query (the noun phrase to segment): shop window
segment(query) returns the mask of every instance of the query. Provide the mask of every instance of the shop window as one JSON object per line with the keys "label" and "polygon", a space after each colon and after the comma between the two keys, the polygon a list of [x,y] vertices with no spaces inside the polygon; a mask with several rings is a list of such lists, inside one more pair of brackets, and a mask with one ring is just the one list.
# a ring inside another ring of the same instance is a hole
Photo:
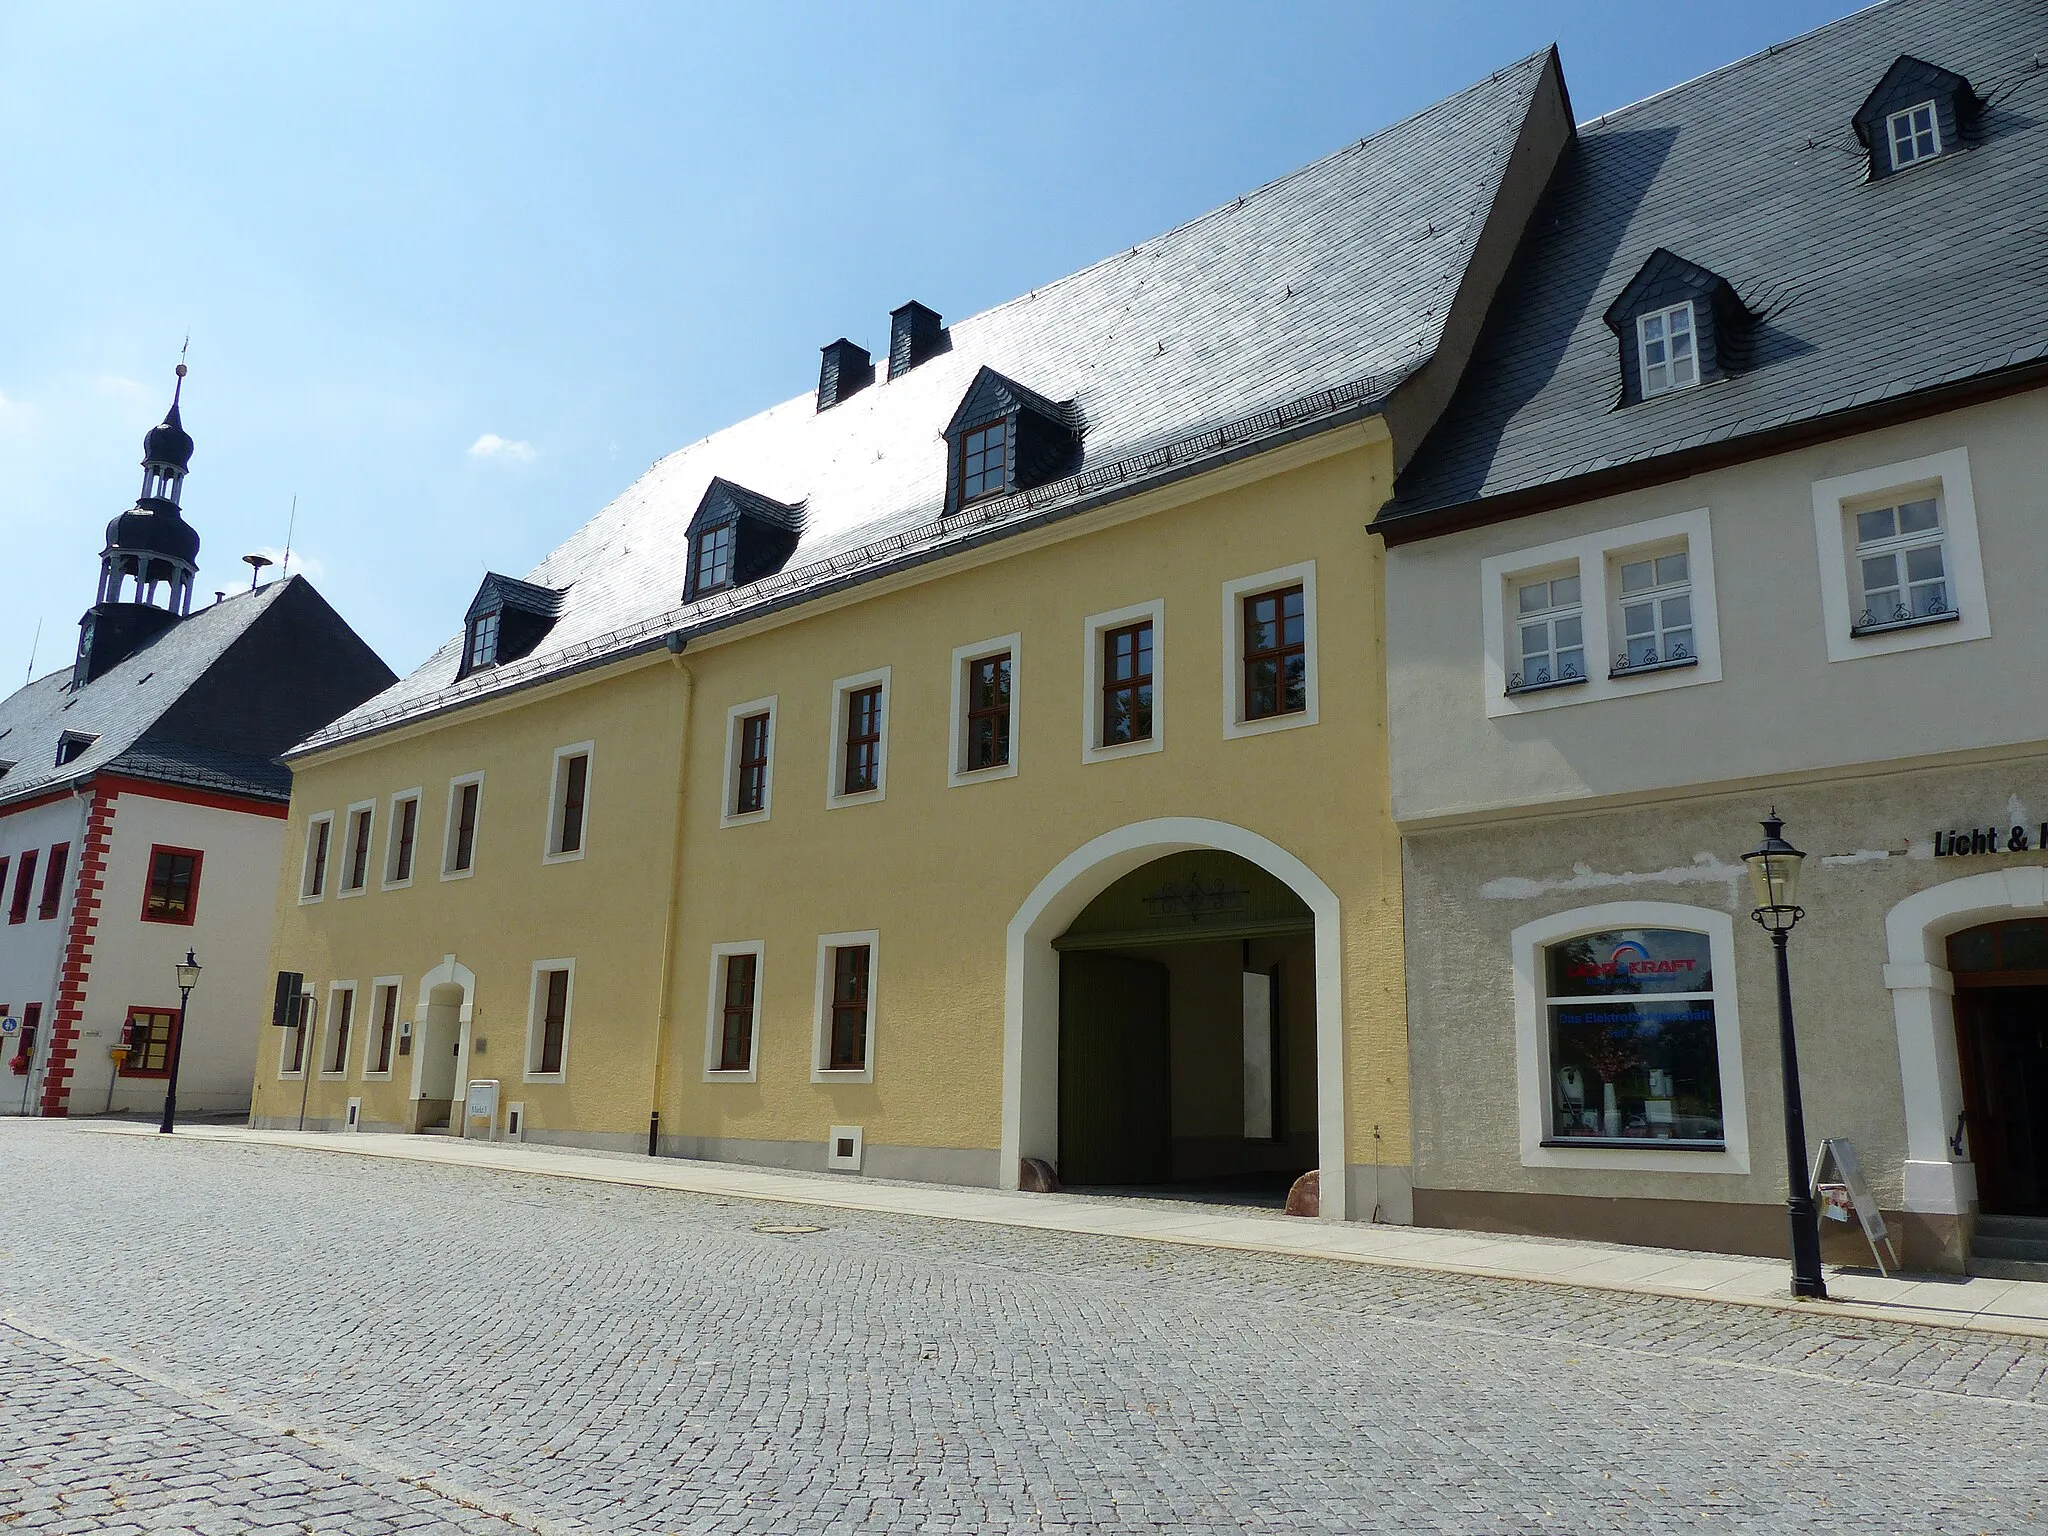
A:
{"label": "shop window", "polygon": [[68,863],[69,842],[52,845],[50,851],[38,913],[39,920],[54,920],[61,910],[65,875]]}
{"label": "shop window", "polygon": [[819,945],[818,998],[814,1032],[814,1081],[852,1080],[873,1081],[876,934],[866,932],[824,936]]}
{"label": "shop window", "polygon": [[177,1010],[144,1007],[130,1007],[122,1038],[130,1052],[119,1069],[123,1077],[167,1078],[178,1021]]}
{"label": "shop window", "polygon": [[549,862],[569,861],[583,857],[592,744],[585,742],[555,750],[551,807],[545,858]]}
{"label": "shop window", "polygon": [[1725,1137],[1713,970],[1708,935],[1680,929],[1638,928],[1587,933],[1550,944],[1543,951],[1549,1102],[1548,1145],[1633,1145],[1651,1141],[1686,1147],[1724,1149]]}
{"label": "shop window", "polygon": [[727,826],[768,819],[772,806],[774,729],[777,700],[771,697],[733,705],[726,712],[726,746],[720,824]]}
{"label": "shop window", "polygon": [[147,886],[142,921],[189,925],[196,919],[196,901],[203,858],[201,850],[156,846],[151,851]]}
{"label": "shop window", "polygon": [[762,945],[759,941],[714,945],[707,1034],[706,1079],[755,1080],[760,1000],[759,995]]}
{"label": "shop window", "polygon": [[573,961],[569,960],[540,961],[534,967],[525,1080],[562,1080],[566,1069],[566,1048],[573,1002]]}

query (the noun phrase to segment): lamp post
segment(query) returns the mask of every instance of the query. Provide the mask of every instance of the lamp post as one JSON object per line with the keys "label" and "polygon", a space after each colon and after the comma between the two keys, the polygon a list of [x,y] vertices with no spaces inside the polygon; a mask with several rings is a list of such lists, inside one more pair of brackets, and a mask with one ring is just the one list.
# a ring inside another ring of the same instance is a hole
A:
{"label": "lamp post", "polygon": [[174,967],[181,998],[177,1025],[171,1044],[166,1096],[159,1130],[161,1134],[171,1134],[174,1129],[176,1091],[189,996],[196,985],[202,967],[195,959],[193,950],[189,946],[187,956]]}
{"label": "lamp post", "polygon": [[1788,943],[1791,930],[1805,913],[1796,903],[1799,876],[1805,855],[1782,837],[1783,823],[1774,810],[1762,823],[1765,838],[1755,851],[1745,855],[1756,903],[1751,916],[1771,934],[1775,954],[1788,1181],[1787,1209],[1790,1228],[1794,1296],[1813,1299],[1828,1298],[1822,1272],[1817,1214],[1809,1184],[1803,1110],[1789,978]]}

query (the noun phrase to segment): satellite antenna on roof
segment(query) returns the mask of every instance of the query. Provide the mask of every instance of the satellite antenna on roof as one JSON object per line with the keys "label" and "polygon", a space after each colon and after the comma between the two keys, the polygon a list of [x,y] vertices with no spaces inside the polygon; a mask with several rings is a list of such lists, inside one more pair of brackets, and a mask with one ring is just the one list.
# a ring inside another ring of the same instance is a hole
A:
{"label": "satellite antenna on roof", "polygon": [[288,578],[288,571],[292,540],[295,532],[296,506],[296,493],[294,493],[292,503],[286,543],[280,568],[280,579]]}

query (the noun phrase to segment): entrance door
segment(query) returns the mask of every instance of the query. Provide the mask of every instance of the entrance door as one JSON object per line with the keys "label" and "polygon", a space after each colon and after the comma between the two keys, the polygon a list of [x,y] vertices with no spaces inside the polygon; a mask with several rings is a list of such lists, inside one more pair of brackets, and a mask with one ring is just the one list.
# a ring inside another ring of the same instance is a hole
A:
{"label": "entrance door", "polygon": [[1971,1153],[1978,1179],[1980,1208],[1987,1214],[2048,1217],[2048,986],[1988,986],[1962,988],[1956,995],[1959,1052]]}
{"label": "entrance door", "polygon": [[1059,1091],[1061,1182],[1070,1185],[1164,1184],[1171,1176],[1171,1124],[1169,1027],[1169,972],[1163,964],[1103,952],[1071,951],[1061,955]]}

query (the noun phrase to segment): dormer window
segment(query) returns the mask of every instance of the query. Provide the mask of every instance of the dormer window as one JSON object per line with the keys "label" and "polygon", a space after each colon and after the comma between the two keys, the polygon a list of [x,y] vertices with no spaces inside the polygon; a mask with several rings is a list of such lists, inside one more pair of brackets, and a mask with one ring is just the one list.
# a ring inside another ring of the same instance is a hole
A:
{"label": "dormer window", "polygon": [[947,510],[1031,488],[1074,472],[1082,437],[1073,403],[1057,403],[985,367],[976,375],[944,433],[948,446]]}
{"label": "dormer window", "polygon": [[1976,133],[1983,104],[1966,79],[1952,71],[1910,55],[1898,57],[1852,116],[1854,130],[1869,152],[1869,176],[1874,181],[1956,151]]}
{"label": "dormer window", "polygon": [[733,560],[737,539],[737,529],[732,523],[718,527],[706,529],[697,536],[693,580],[695,593],[700,595],[721,590],[731,585]]}
{"label": "dormer window", "polygon": [[1005,419],[965,433],[961,439],[960,499],[963,504],[1001,493],[1006,489],[1008,424]]}
{"label": "dormer window", "polygon": [[1637,317],[1638,345],[1643,394],[1646,398],[1696,384],[1699,380],[1695,342],[1693,303],[1687,302]]}
{"label": "dormer window", "polygon": [[1935,103],[1931,100],[1890,116],[1887,123],[1893,168],[1902,168],[1912,163],[1938,155],[1942,149]]}
{"label": "dormer window", "polygon": [[78,758],[99,739],[97,735],[66,730],[60,734],[55,759],[55,766],[64,766]]}
{"label": "dormer window", "polygon": [[517,660],[531,653],[553,627],[567,592],[491,573],[486,576],[465,616],[464,644],[458,679],[481,669]]}
{"label": "dormer window", "polygon": [[1724,277],[1661,247],[1654,251],[1602,317],[1620,342],[1621,382],[1619,405],[1624,407],[1732,376],[1748,363],[1755,319]]}
{"label": "dormer window", "polygon": [[468,668],[473,669],[496,664],[502,616],[497,611],[478,616],[470,626]]}
{"label": "dormer window", "polygon": [[724,479],[713,477],[687,530],[691,550],[685,588],[686,602],[757,581],[782,569],[796,549],[805,523],[804,503],[783,503]]}

